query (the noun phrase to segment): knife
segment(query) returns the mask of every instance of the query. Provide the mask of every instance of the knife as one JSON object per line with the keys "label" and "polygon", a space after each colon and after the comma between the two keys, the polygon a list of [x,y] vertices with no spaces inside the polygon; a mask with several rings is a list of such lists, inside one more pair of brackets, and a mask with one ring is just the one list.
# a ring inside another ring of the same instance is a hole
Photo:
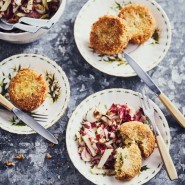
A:
{"label": "knife", "polygon": [[13,105],[13,104],[0,94],[0,104],[1,104],[7,109],[12,112],[21,120],[31,128],[45,138],[55,144],[58,144],[58,142],[54,136],[47,130],[37,122],[30,116]]}
{"label": "knife", "polygon": [[174,117],[179,123],[181,126],[185,128],[185,117],[183,115],[175,106],[170,100],[157,86],[150,77],[139,65],[131,56],[126,53],[124,53],[124,56],[127,61],[129,64],[137,74],[145,83],[157,96],[164,105],[168,110]]}

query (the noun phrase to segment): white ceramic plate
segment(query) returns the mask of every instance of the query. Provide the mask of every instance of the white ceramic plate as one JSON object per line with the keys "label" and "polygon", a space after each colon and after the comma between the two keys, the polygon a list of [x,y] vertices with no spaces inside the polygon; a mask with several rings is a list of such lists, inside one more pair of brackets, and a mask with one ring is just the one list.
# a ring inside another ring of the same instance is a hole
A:
{"label": "white ceramic plate", "polygon": [[[97,69],[105,73],[115,76],[127,77],[131,76],[135,76],[136,74],[131,68],[121,54],[116,55],[111,57],[106,55],[102,56],[94,52],[89,47],[89,38],[92,24],[98,20],[98,18],[104,15],[118,15],[120,8],[126,4],[133,3],[143,4],[149,8],[153,14],[156,21],[157,28],[157,32],[159,35],[159,42],[158,42],[152,38],[150,39],[142,45],[138,46],[129,44],[126,50],[128,52],[132,51],[130,54],[139,64],[145,71],[151,70],[151,69],[159,64],[166,54],[169,48],[171,40],[171,33],[170,24],[167,16],[161,7],[153,0],[89,0],[83,7],[79,13],[77,17],[75,22],[74,33],[76,43],[79,50],[81,54],[87,62]],[[118,58],[122,61],[120,62],[115,62],[119,60],[115,59]]]}
{"label": "white ceramic plate", "polygon": [[[129,181],[120,181],[116,180],[114,176],[94,175],[90,173],[90,165],[81,160],[78,152],[78,148],[77,143],[75,140],[75,135],[81,127],[81,123],[87,112],[94,107],[101,105],[106,105],[106,107],[111,107],[112,103],[127,104],[133,107],[137,110],[140,106],[140,102],[138,97],[138,93],[130,90],[122,89],[109,89],[101,91],[91,95],[80,103],[73,113],[69,121],[67,129],[66,136],[67,149],[70,157],[74,165],[79,171],[82,175],[92,182],[99,185],[131,185],[142,184],[148,181],[158,173],[162,166],[162,160],[159,153],[158,149],[156,147],[150,157],[143,161],[142,165],[149,169],[144,170],[136,177]],[[152,105],[156,111],[155,116],[157,123],[157,125],[168,148],[169,148],[170,144],[170,134],[168,125],[166,120],[163,114],[159,108],[155,103],[151,101]]]}
{"label": "white ceramic plate", "polygon": [[[8,98],[8,94],[7,90],[9,85],[10,80],[17,72],[21,68],[29,68],[34,70],[42,74],[48,83],[49,91],[48,97],[40,107],[32,112],[33,113],[43,114],[47,116],[46,122],[39,122],[46,128],[48,128],[58,121],[58,120],[64,113],[67,107],[68,102],[70,97],[70,89],[68,80],[64,72],[60,66],[59,66],[53,61],[48,58],[39,55],[33,54],[22,54],[16,55],[11,57],[4,60],[0,63],[0,93]],[[6,110],[2,110],[0,107],[0,127],[3,129],[13,133],[22,134],[28,134],[35,133],[30,127],[26,126],[16,118],[13,114]],[[55,94],[53,89],[53,88],[55,89]]]}

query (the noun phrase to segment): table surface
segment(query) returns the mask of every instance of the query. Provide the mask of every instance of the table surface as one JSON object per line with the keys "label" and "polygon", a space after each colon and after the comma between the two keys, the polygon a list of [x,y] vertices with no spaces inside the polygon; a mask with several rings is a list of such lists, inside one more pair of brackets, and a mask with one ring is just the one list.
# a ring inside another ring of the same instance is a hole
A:
{"label": "table surface", "polygon": [[[51,185],[80,185],[82,184],[89,185],[93,184],[84,178],[74,167],[68,156],[65,141],[66,129],[69,118],[77,105],[88,96],[93,93],[104,89],[113,88],[122,88],[131,89],[136,91],[144,85],[138,77],[124,78],[120,78],[107,75],[95,69],[86,62],[80,54],[75,44],[73,31],[75,19],[81,7],[85,4],[87,0],[68,0],[64,14],[58,23],[43,37],[39,40],[33,43],[21,45],[10,44],[0,40],[0,61],[15,54],[28,53],[40,54],[49,57],[58,63],[63,69],[68,77],[71,88],[71,98],[65,115],[53,126],[49,130],[59,138],[59,145],[52,147],[48,146],[47,141],[37,134],[33,135],[18,135],[10,133],[0,129],[0,185]],[[172,34],[172,41],[171,46],[166,56],[159,65],[148,73],[151,77],[176,105],[185,115],[185,42],[185,21],[184,17],[185,9],[185,0],[168,1],[156,0],[166,12],[171,22]],[[178,173],[179,179],[175,181],[170,181],[163,167],[157,175],[146,184],[157,185],[161,184],[178,185],[185,185],[185,132],[167,111],[164,107],[150,90],[149,95],[153,100],[162,110],[169,124],[171,137],[171,141],[170,152]],[[17,153],[22,153],[27,157],[21,161],[13,159]],[[9,160],[15,163],[15,167],[6,167],[3,162]],[[46,153],[50,153],[53,157],[51,160],[46,159]]]}

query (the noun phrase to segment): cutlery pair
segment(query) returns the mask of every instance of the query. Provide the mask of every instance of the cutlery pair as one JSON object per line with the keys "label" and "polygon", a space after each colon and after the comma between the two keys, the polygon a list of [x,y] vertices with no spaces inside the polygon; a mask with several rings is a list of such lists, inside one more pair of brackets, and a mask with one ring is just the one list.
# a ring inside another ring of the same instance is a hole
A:
{"label": "cutlery pair", "polygon": [[[185,128],[185,118],[183,115],[168,98],[157,86],[150,77],[137,63],[129,54],[125,53],[124,54],[125,58],[129,64],[137,74],[153,92],[154,92],[164,105],[174,117],[178,122],[181,126]],[[171,180],[174,180],[178,178],[176,170],[168,150],[164,141],[162,137],[159,132],[158,128],[157,128],[154,116],[154,110],[149,103],[149,101],[143,93],[143,97],[139,96],[143,110],[145,114],[150,120],[156,137],[156,141],[163,161],[166,168],[168,174]]]}
{"label": "cutlery pair", "polygon": [[[41,122],[46,122],[47,120],[47,115],[46,114],[42,114],[34,112],[30,112],[22,111],[33,117],[36,121]],[[3,112],[8,113],[9,112],[5,107],[0,104],[0,112]]]}
{"label": "cutlery pair", "polygon": [[142,97],[141,94],[138,94],[140,100],[141,106],[145,115],[147,116],[150,121],[150,122],[152,126],[153,130],[156,140],[157,145],[162,159],[164,164],[166,168],[166,170],[170,179],[173,180],[178,179],[178,176],[174,165],[171,157],[168,150],[166,145],[157,127],[154,115],[154,109],[151,104],[149,99],[142,90]]}
{"label": "cutlery pair", "polygon": [[54,24],[51,20],[39,19],[32,18],[26,17],[21,17],[19,20],[19,22],[14,24],[6,22],[7,21],[1,18],[0,21],[0,28],[4,30],[9,31],[14,30],[12,29],[16,28],[20,30],[25,31],[32,33],[35,33],[36,32],[40,29],[42,28],[43,29],[50,29]]}
{"label": "cutlery pair", "polygon": [[183,115],[175,106],[169,99],[157,86],[150,77],[139,65],[129,54],[125,53],[124,52],[124,56],[127,61],[129,64],[137,74],[145,83],[157,96],[163,104],[174,117],[178,122],[181,126],[185,128],[185,117]]}
{"label": "cutlery pair", "polygon": [[15,107],[13,104],[0,94],[0,104],[4,106],[7,109],[12,112],[21,120],[27,125],[42,136],[48,140],[55,144],[58,144],[58,142],[54,136],[47,130],[42,126],[39,123],[26,113]]}

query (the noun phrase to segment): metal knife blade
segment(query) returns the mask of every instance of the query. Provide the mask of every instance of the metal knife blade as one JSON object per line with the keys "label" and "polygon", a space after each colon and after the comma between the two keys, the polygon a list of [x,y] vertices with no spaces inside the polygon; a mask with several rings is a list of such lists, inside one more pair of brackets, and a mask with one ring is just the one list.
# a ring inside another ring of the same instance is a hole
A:
{"label": "metal knife blade", "polygon": [[37,122],[30,116],[19,109],[15,107],[13,107],[12,112],[21,120],[25,123],[31,128],[45,138],[55,144],[58,144],[58,142],[54,136],[47,130]]}
{"label": "metal knife blade", "polygon": [[157,96],[163,104],[174,117],[179,123],[181,126],[185,128],[185,118],[184,116],[177,108],[172,102],[157,86],[146,72],[139,66],[135,60],[126,53],[124,53],[124,56],[127,61],[129,64],[134,70],[137,74],[145,83]]}
{"label": "metal knife blade", "polygon": [[150,89],[158,95],[162,94],[161,93],[160,89],[157,86],[146,72],[139,66],[135,60],[126,53],[124,53],[124,56],[127,61],[129,64],[134,70],[137,74],[145,83]]}

